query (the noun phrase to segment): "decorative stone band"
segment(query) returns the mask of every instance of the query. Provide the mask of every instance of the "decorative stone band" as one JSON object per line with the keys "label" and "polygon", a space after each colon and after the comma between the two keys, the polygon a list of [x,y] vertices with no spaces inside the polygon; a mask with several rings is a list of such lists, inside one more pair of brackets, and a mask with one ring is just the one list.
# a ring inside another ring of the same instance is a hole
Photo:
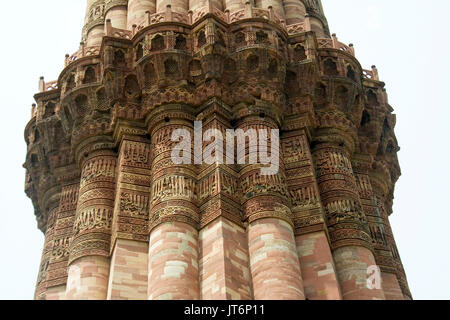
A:
{"label": "decorative stone band", "polygon": [[329,228],[330,239],[331,243],[331,249],[334,250],[338,248],[349,246],[358,246],[365,247],[373,253],[374,251],[372,244],[371,237],[365,232],[360,230],[354,229],[361,227],[357,225],[354,226],[336,226],[333,228]]}
{"label": "decorative stone band", "polygon": [[375,250],[375,256],[377,263],[377,264],[382,272],[391,273],[392,273],[396,274],[397,272],[395,262],[390,251]]}
{"label": "decorative stone band", "polygon": [[88,34],[90,30],[99,25],[103,25],[105,20],[105,0],[88,0],[87,8],[86,9],[85,24],[83,28],[83,39],[87,39]]}
{"label": "decorative stone band", "polygon": [[317,125],[318,127],[315,135],[313,139],[313,143],[328,143],[338,145],[342,144],[342,147],[346,150],[348,154],[353,154],[356,147],[356,141],[358,141],[357,130],[355,124],[342,112],[334,110],[336,111],[320,112],[316,112],[317,118]]}
{"label": "decorative stone band", "polygon": [[88,208],[77,214],[77,218],[74,224],[74,237],[81,233],[89,231],[94,231],[98,229],[110,229],[112,221],[112,210],[105,208]]}
{"label": "decorative stone band", "polygon": [[323,216],[322,212],[312,214],[304,215],[298,215],[294,214],[293,222],[295,227],[295,236],[307,234],[320,231],[326,231],[327,229]]}
{"label": "decorative stone band", "polygon": [[127,6],[129,1],[127,0],[106,0],[105,3],[105,13],[106,13],[112,8],[119,6]]}
{"label": "decorative stone band", "polygon": [[99,26],[103,26],[105,22],[104,17],[100,17],[95,20],[91,21],[84,26],[83,29],[83,36],[84,34],[86,38],[87,36],[87,35],[94,27]]}
{"label": "decorative stone band", "polygon": [[200,223],[199,230],[207,226],[212,222],[218,218],[219,216],[227,219],[235,224],[240,227],[244,226],[241,216],[241,206],[227,197],[222,195],[218,195],[208,201],[203,205],[199,209],[201,213],[200,216]]}
{"label": "decorative stone band", "polygon": [[179,222],[187,224],[197,229],[198,229],[199,225],[199,216],[197,212],[198,208],[194,205],[190,204],[185,201],[180,201],[175,200],[163,203],[152,208],[151,212],[151,216],[149,224],[149,228],[150,234],[154,228],[161,224],[166,223]]}
{"label": "decorative stone band", "polygon": [[[115,146],[116,146],[111,136],[94,135],[92,136],[88,136],[81,140],[76,144],[72,144],[72,149],[74,153],[76,162],[82,169],[83,163],[87,160],[86,156],[94,152],[108,150],[114,150]],[[80,179],[83,180],[83,177]]]}
{"label": "decorative stone band", "polygon": [[90,256],[98,256],[109,257],[111,237],[111,234],[103,233],[87,233],[89,234],[84,234],[75,238],[71,244],[70,257],[68,263],[70,265],[80,258]]}
{"label": "decorative stone band", "polygon": [[294,227],[293,219],[292,214],[288,206],[281,203],[278,197],[274,196],[266,195],[255,197],[247,201],[243,205],[244,219],[250,223],[260,219],[271,218],[277,218],[283,220],[287,223]]}

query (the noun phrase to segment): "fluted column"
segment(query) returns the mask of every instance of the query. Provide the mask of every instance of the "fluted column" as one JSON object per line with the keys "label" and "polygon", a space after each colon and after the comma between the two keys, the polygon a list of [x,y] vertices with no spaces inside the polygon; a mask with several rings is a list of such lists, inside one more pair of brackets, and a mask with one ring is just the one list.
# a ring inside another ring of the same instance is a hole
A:
{"label": "fluted column", "polygon": [[87,4],[85,20],[85,24],[83,30],[83,40],[87,47],[94,46],[100,46],[104,33],[105,11],[105,0],[87,0]]}
{"label": "fluted column", "polygon": [[255,3],[255,7],[265,9],[269,9],[267,8],[272,7],[275,14],[277,15],[279,19],[284,20],[285,20],[285,12],[282,0],[256,0]]}
{"label": "fluted column", "polygon": [[224,8],[225,12],[227,10],[231,13],[232,13],[245,8],[245,1],[241,0],[224,0]]}
{"label": "fluted column", "polygon": [[[348,300],[373,299],[385,299],[382,288],[368,288],[367,281],[369,268],[376,265],[367,224],[367,220],[361,206],[361,201],[359,197],[348,150],[345,147],[345,143],[339,142],[341,135],[334,135],[335,132],[321,133],[325,134],[316,140],[319,141],[313,149],[313,156],[315,160],[317,177],[322,200],[326,210],[326,217],[332,243],[333,255],[341,288],[343,299]],[[323,142],[327,139],[331,142]]]}
{"label": "fluted column", "polygon": [[310,26],[312,31],[316,32],[317,37],[322,38],[330,36],[327,22],[322,5],[320,0],[314,1],[306,1],[305,5],[306,5],[307,16],[309,19]]}
{"label": "fluted column", "polygon": [[60,200],[56,215],[56,219],[53,232],[53,238],[52,251],[49,264],[47,278],[47,300],[61,300],[65,299],[66,285],[68,276],[67,271],[69,255],[69,246],[72,235],[74,218],[77,204],[79,188],[79,181],[73,181],[71,182],[65,182],[62,187]]}
{"label": "fluted column", "polygon": [[[248,224],[247,230],[251,272],[252,276],[254,298],[258,300],[273,299],[283,299],[300,300],[305,298],[303,288],[303,284],[295,241],[291,212],[287,202],[288,197],[283,164],[281,162],[278,172],[271,175],[265,175],[261,173],[262,164],[250,164],[250,158],[258,152],[246,146],[245,156],[246,160],[240,171],[240,183],[245,201],[243,205],[243,214]],[[269,140],[267,144],[268,148],[275,142],[271,138],[271,130],[279,127],[270,119],[255,115],[246,117],[240,121],[237,127],[245,132],[250,129],[266,131]],[[270,156],[280,158],[279,149]],[[260,148],[262,140],[268,140],[263,138],[258,144]],[[253,143],[255,138],[249,138]]]}
{"label": "fluted column", "polygon": [[[252,296],[247,237],[246,230],[241,218],[241,210],[238,183],[239,176],[236,165],[225,163],[225,154],[222,154],[224,140],[226,136],[226,130],[230,128],[230,107],[217,101],[211,101],[198,118],[201,123],[204,137],[203,146],[206,156],[210,156],[209,148],[218,146],[219,152],[214,151],[216,159],[212,161],[205,160],[198,170],[198,192],[201,228],[199,234],[199,248],[200,292],[202,300],[250,300]],[[213,132],[213,138],[208,134]]]}
{"label": "fluted column", "polygon": [[108,278],[110,265],[109,260],[111,236],[111,229],[114,205],[116,165],[116,157],[113,151],[105,149],[90,152],[85,154],[85,158],[82,162],[82,172],[77,210],[73,230],[73,237],[70,247],[69,267],[66,298],[72,300],[82,300],[86,299],[103,300],[107,297]]}
{"label": "fluted column", "polygon": [[286,23],[287,25],[299,23],[304,21],[305,19],[306,12],[306,8],[302,0],[282,0],[283,6],[284,7]]}
{"label": "fluted column", "polygon": [[320,38],[329,38],[329,35],[326,33],[324,24],[321,19],[318,18],[314,16],[308,15],[307,16],[308,20],[309,18],[309,23],[311,27],[311,31],[313,31],[315,32],[317,37]]}
{"label": "fluted column", "polygon": [[[119,146],[117,178],[116,195],[112,232],[111,264],[108,289],[108,299],[115,300],[147,300],[148,264],[148,223],[151,177],[151,166],[150,145],[148,139],[138,136],[123,135]],[[122,127],[115,132],[117,132],[132,131],[130,128]],[[142,130],[144,136],[146,130]]]}
{"label": "fluted column", "polygon": [[126,29],[127,27],[127,4],[128,0],[123,0],[117,1],[117,0],[106,4],[105,13],[105,20],[111,20],[112,27],[120,29]]}
{"label": "fluted column", "polygon": [[[406,300],[412,300],[412,296],[409,287],[405,271],[400,257],[396,243],[394,238],[392,238],[391,241],[391,245],[394,258],[394,261],[397,272],[396,271],[396,276],[398,283],[403,295],[403,299]],[[395,280],[391,277],[390,277],[392,285],[393,291],[397,293],[397,297],[398,297],[398,293]],[[383,276],[386,278],[386,275]]]}
{"label": "fluted column", "polygon": [[48,269],[51,258],[53,243],[54,233],[54,229],[57,211],[56,207],[48,211],[47,225],[45,233],[45,238],[43,251],[41,259],[35,293],[35,300],[47,300],[47,277]]}
{"label": "fluted column", "polygon": [[[305,295],[308,300],[342,300],[334,262],[331,251],[324,218],[324,212],[314,171],[314,164],[309,146],[308,135],[305,128],[286,132],[282,135],[282,143],[283,157],[286,168],[287,183],[293,212],[295,228],[295,237],[305,291]],[[292,122],[284,124],[288,127],[296,118],[292,117]]]}
{"label": "fluted column", "polygon": [[154,14],[156,11],[156,0],[128,0],[128,13],[127,22],[128,30],[132,30],[132,25],[138,25],[142,24],[145,20],[146,12],[150,12],[150,14]]}
{"label": "fluted column", "polygon": [[199,300],[198,239],[198,209],[196,205],[196,173],[192,164],[175,164],[172,160],[172,150],[176,143],[171,140],[174,130],[185,129],[193,136],[193,118],[189,113],[189,106],[174,105],[158,107],[161,114],[154,115],[148,125],[151,136],[153,156],[152,173],[152,191],[150,217],[149,270],[148,297],[151,300]]}
{"label": "fluted column", "polygon": [[223,1],[219,0],[189,0],[189,10],[191,10],[194,14],[198,11],[203,8],[212,9],[217,9],[223,11]]}
{"label": "fluted column", "polygon": [[366,179],[366,184],[370,185],[370,189],[372,198],[372,211],[374,216],[376,216],[377,223],[371,226],[372,237],[376,247],[379,247],[379,254],[375,256],[379,262],[383,281],[382,282],[383,289],[387,300],[405,300],[403,291],[407,291],[405,284],[402,289],[400,280],[402,279],[402,271],[400,259],[397,250],[385,204],[386,196],[389,191],[390,175],[388,171],[379,164],[375,164],[375,169],[371,168]]}
{"label": "fluted column", "polygon": [[189,10],[189,0],[156,0],[156,12],[165,12],[168,5],[172,6],[171,7],[172,12],[183,14],[187,14]]}

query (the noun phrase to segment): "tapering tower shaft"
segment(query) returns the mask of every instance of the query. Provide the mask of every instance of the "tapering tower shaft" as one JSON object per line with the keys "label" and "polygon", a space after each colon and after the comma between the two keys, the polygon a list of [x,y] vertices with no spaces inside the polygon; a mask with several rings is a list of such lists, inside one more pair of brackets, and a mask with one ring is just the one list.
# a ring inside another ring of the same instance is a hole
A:
{"label": "tapering tower shaft", "polygon": [[277,299],[318,300],[412,298],[389,223],[395,184],[400,175],[394,129],[396,120],[376,68],[362,69],[352,45],[346,45],[330,34],[321,0],[88,0],[80,48],[75,54],[66,56],[64,68],[57,81],[47,82],[41,77],[32,117],[26,127],[27,157],[26,194],[32,199],[39,227],[46,235],[36,292],[36,299]]}

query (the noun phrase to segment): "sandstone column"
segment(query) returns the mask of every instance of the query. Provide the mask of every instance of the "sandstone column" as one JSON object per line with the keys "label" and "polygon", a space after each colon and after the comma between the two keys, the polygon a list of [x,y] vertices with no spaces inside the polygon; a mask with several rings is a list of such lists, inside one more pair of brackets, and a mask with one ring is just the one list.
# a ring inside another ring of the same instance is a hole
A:
{"label": "sandstone column", "polygon": [[224,0],[224,10],[227,11],[227,10],[231,13],[238,11],[245,8],[245,2],[242,0]]}
{"label": "sandstone column", "polygon": [[110,264],[109,259],[111,235],[111,228],[114,205],[115,182],[116,168],[116,156],[109,148],[86,152],[82,161],[82,172],[76,216],[73,231],[73,237],[70,247],[69,267],[66,296],[67,299],[83,300],[87,299],[102,300],[106,299]]}
{"label": "sandstone column", "polygon": [[[68,275],[67,271],[69,255],[69,245],[72,234],[76,208],[77,204],[79,187],[79,182],[71,181],[66,181],[63,186],[61,192],[61,196],[59,206],[56,213],[56,219],[54,227],[54,232],[51,257],[48,269],[47,280],[47,300],[65,300],[65,295]],[[64,167],[65,173],[70,172],[70,168]],[[73,175],[79,179],[79,174]]]}
{"label": "sandstone column", "polygon": [[315,32],[318,38],[323,38],[330,37],[327,21],[326,17],[325,17],[321,2],[320,0],[316,1],[306,1],[306,7],[307,17],[311,26],[311,30]]}
{"label": "sandstone column", "polygon": [[[148,265],[148,223],[151,177],[151,165],[150,146],[149,142],[145,137],[125,135],[121,132],[127,131],[128,127],[120,126],[116,130],[121,141],[119,148],[116,196],[112,232],[112,245],[111,264],[108,289],[108,299],[117,300],[147,300]],[[146,130],[142,130],[143,136]]]}
{"label": "sandstone column", "polygon": [[326,210],[326,217],[332,243],[333,255],[342,292],[343,299],[348,300],[371,299],[384,299],[385,297],[382,289],[369,289],[367,285],[368,273],[368,268],[376,265],[369,233],[367,220],[361,206],[361,201],[359,197],[348,150],[345,146],[350,144],[348,137],[344,132],[333,130],[323,130],[320,134],[313,149],[313,156],[315,160],[317,177],[322,200]]}
{"label": "sandstone column", "polygon": [[121,0],[119,1],[114,1],[107,4],[105,8],[105,21],[109,19],[110,20],[111,20],[112,27],[120,29],[127,29],[127,6],[128,0]]}
{"label": "sandstone column", "polygon": [[[292,214],[288,205],[288,194],[283,164],[281,161],[277,174],[263,175],[260,168],[265,165],[257,164],[250,164],[250,158],[258,151],[250,149],[246,143],[246,165],[241,165],[240,176],[240,183],[243,195],[243,214],[248,224],[248,239],[251,271],[253,284],[254,298],[258,300],[267,299],[288,299],[295,300],[304,298],[303,284],[293,230]],[[248,107],[250,114],[239,121],[237,127],[245,132],[250,129],[266,131],[269,138],[268,151],[271,147],[271,129],[278,129],[276,122],[263,114],[259,114],[251,111],[252,107]],[[280,158],[279,150],[270,156]],[[261,141],[258,141],[258,146],[261,147]]]}
{"label": "sandstone column", "polygon": [[56,218],[57,208],[53,208],[52,210],[49,210],[47,224],[45,234],[45,240],[44,245],[39,271],[36,287],[35,294],[35,300],[47,300],[47,277],[48,269],[51,257],[52,249],[53,245],[54,229],[55,220]]}
{"label": "sandstone column", "polygon": [[[310,150],[306,129],[294,130],[284,133],[282,137],[282,148],[286,170],[287,182],[294,219],[296,243],[299,257],[306,298],[310,300],[338,300],[342,299],[336,273],[334,261],[332,255],[324,217],[324,210],[322,206],[314,169],[312,157]],[[289,126],[295,127],[295,120],[300,117],[294,114],[284,123]],[[306,97],[299,99],[305,103]]]}
{"label": "sandstone column", "polygon": [[132,25],[139,25],[143,23],[145,19],[146,13],[147,11],[153,14],[156,12],[156,0],[128,0],[128,8],[127,25],[128,30],[132,30]]}
{"label": "sandstone column", "polygon": [[156,0],[156,12],[161,13],[159,12],[164,12],[167,10],[167,6],[170,5],[171,7],[171,11],[173,12],[187,15],[187,14],[189,10],[189,0]]}
{"label": "sandstone column", "polygon": [[285,20],[285,11],[282,0],[256,0],[255,3],[255,7],[265,9],[269,9],[267,8],[272,7],[274,12],[280,20]]}
{"label": "sandstone column", "polygon": [[309,232],[301,233],[296,236],[296,241],[302,275],[304,281],[305,295],[308,300],[342,300],[342,296],[337,276],[335,263],[331,251],[328,238],[326,231],[321,230],[314,232]]}
{"label": "sandstone column", "polygon": [[175,143],[171,141],[173,131],[177,129],[187,129],[193,138],[193,119],[191,115],[189,106],[179,105],[168,105],[158,107],[157,112],[149,116],[148,126],[151,135],[153,156],[152,163],[152,190],[150,216],[149,271],[148,294],[149,300],[199,300],[198,240],[198,216],[196,188],[196,173],[192,164],[174,164],[171,155]]}
{"label": "sandstone column", "polygon": [[189,0],[189,10],[193,12],[194,14],[200,10],[203,9],[211,10],[217,9],[221,11],[223,11],[223,2],[220,0]]}
{"label": "sandstone column", "polygon": [[[224,147],[219,143],[217,155],[214,150],[214,156],[220,156],[214,163],[204,161],[198,171],[198,196],[201,219],[201,227],[199,235],[200,256],[199,261],[201,300],[248,300],[252,298],[247,237],[246,230],[241,218],[241,210],[238,186],[239,175],[235,164],[226,164],[225,155],[222,151]],[[225,140],[227,130],[231,127],[230,121],[231,113],[230,107],[214,99],[209,102],[197,120],[202,122],[204,136],[203,149],[208,157],[212,152],[206,151],[218,141],[216,136],[207,138],[209,130],[217,130]]]}
{"label": "sandstone column", "polygon": [[104,35],[105,9],[105,0],[87,0],[87,6],[85,20],[85,24],[83,30],[83,39],[87,47],[96,46],[100,46]]}
{"label": "sandstone column", "polygon": [[381,164],[374,161],[374,167],[371,166],[367,171],[367,174],[359,178],[361,189],[368,189],[367,191],[371,197],[371,206],[367,208],[373,218],[374,222],[370,226],[376,252],[376,259],[381,268],[382,282],[383,289],[387,300],[404,300],[404,295],[402,291],[408,291],[400,286],[401,272],[398,267],[401,263],[399,259],[393,234],[390,225],[388,214],[385,203],[389,190],[389,185],[391,182],[390,174]]}
{"label": "sandstone column", "polygon": [[306,8],[302,0],[283,0],[282,2],[284,7],[286,22],[287,25],[299,23],[304,21],[305,19],[306,12]]}

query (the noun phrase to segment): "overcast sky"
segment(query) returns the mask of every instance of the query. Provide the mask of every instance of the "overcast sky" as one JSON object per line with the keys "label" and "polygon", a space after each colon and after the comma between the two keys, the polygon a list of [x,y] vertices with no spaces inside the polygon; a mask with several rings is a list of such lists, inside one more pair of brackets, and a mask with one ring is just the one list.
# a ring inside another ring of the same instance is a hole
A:
{"label": "overcast sky", "polygon": [[[322,0],[331,31],[337,34],[341,42],[354,43],[357,57],[365,69],[377,64],[381,79],[385,81],[390,101],[397,115],[396,133],[401,148],[399,158],[403,174],[397,185],[391,223],[414,299],[450,299],[450,230],[450,214],[447,199],[450,190],[449,171],[446,166],[450,158],[449,145],[450,132],[449,77],[450,73],[449,50],[449,24],[450,0],[434,0],[427,2],[416,0]],[[47,81],[56,79],[62,69],[65,54],[76,52],[80,40],[85,6],[84,0],[21,0],[2,3],[2,18],[0,22],[2,32],[0,104],[3,112],[0,118],[0,167],[2,171],[0,187],[0,202],[3,206],[0,219],[0,299],[32,299],[37,277],[44,237],[37,229],[31,202],[24,194],[25,171],[22,167],[26,151],[23,130],[30,117],[30,110],[37,87],[39,76],[44,75]]]}

